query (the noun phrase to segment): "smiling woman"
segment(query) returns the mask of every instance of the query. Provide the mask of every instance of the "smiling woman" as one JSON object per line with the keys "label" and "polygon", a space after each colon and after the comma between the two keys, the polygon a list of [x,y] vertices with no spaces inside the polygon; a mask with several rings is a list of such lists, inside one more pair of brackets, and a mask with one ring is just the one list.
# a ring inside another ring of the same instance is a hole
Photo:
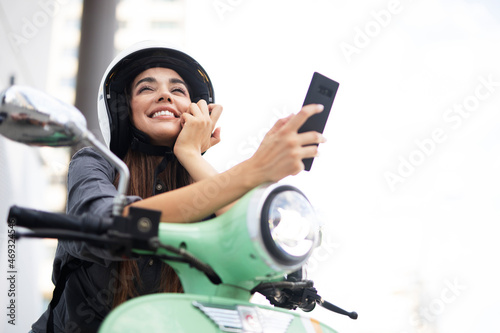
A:
{"label": "smiling woman", "polygon": [[174,70],[165,68],[152,68],[146,70],[137,76],[132,83],[130,102],[131,110],[131,120],[133,125],[139,130],[148,134],[152,144],[162,146],[168,146],[172,147],[181,130],[181,121],[180,117],[183,113],[188,112],[191,101],[187,85],[179,75]]}

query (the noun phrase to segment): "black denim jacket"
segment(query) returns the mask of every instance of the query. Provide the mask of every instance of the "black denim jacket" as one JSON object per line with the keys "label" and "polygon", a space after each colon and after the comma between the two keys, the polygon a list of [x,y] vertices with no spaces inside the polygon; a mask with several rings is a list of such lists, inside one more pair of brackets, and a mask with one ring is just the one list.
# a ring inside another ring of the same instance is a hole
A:
{"label": "black denim jacket", "polygon": [[[125,259],[118,257],[114,257],[106,250],[93,247],[83,242],[71,241],[59,241],[53,265],[53,274],[52,279],[55,284],[61,272],[62,267],[76,258],[82,262],[70,275],[59,303],[54,310],[54,332],[96,332],[106,315],[110,312],[113,296],[116,291],[115,283],[117,279],[130,277],[118,277],[117,263]],[[90,148],[83,148],[74,155],[70,163],[68,175],[68,192],[67,213],[77,215],[85,213],[90,213],[101,216],[111,216],[113,199],[117,191],[113,183],[117,171],[97,152]],[[138,292],[143,295],[158,291],[162,263],[158,259],[148,256],[143,256],[137,259],[143,287]],[[46,332],[48,309],[31,328],[36,333]],[[139,196],[127,196],[127,204],[140,200]]]}

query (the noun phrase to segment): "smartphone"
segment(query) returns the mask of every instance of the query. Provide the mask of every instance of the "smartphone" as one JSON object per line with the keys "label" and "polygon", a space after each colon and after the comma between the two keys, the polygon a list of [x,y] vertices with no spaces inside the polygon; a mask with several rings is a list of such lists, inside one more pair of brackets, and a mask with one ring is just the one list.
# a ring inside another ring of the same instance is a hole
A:
{"label": "smartphone", "polygon": [[[304,106],[310,104],[321,104],[324,106],[324,110],[320,113],[312,116],[304,123],[298,131],[300,133],[311,131],[316,131],[323,134],[323,132],[335,97],[339,86],[339,83],[319,73],[314,72],[306,97],[303,104]],[[314,158],[303,159],[306,171],[310,171]]]}

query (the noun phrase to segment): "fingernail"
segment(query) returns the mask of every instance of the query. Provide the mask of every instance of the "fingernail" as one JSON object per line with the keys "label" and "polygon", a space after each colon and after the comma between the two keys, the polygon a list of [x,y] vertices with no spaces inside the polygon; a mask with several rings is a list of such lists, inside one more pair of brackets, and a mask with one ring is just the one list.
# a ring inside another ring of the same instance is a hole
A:
{"label": "fingernail", "polygon": [[318,110],[323,111],[324,109],[324,105],[320,104],[317,104]]}

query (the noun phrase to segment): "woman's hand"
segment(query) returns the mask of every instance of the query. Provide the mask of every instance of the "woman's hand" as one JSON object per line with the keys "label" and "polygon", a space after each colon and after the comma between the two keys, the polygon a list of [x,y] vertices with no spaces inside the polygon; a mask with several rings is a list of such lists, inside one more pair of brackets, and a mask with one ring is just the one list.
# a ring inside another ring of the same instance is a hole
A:
{"label": "woman's hand", "polygon": [[[294,115],[278,120],[264,138],[261,144],[253,156],[248,160],[253,168],[254,176],[261,180],[256,183],[272,182],[276,182],[289,175],[296,175],[305,168],[302,159],[315,157],[319,154],[317,144],[327,141],[321,134],[317,132],[298,133],[299,129],[309,117],[323,110],[323,105],[313,104],[303,107],[300,112]],[[248,169],[252,172],[252,168]]]}
{"label": "woman's hand", "polygon": [[181,115],[181,123],[182,129],[174,145],[174,153],[183,164],[183,159],[195,155],[199,155],[220,142],[220,128],[215,128],[217,122],[222,112],[222,106],[214,104],[207,105],[206,100],[201,100],[197,103],[192,103],[187,111]]}

